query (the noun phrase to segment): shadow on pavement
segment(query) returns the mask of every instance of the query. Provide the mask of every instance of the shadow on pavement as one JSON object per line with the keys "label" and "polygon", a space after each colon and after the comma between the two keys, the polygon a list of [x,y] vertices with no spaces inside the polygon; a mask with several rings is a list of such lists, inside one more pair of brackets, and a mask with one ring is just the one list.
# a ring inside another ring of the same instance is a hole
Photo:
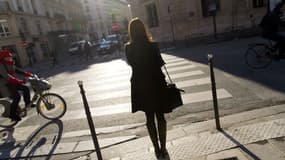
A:
{"label": "shadow on pavement", "polygon": [[268,68],[257,70],[252,69],[247,66],[244,59],[244,55],[250,43],[262,43],[260,42],[269,43],[266,40],[258,37],[236,40],[235,40],[211,44],[202,45],[183,49],[168,51],[163,52],[163,53],[179,57],[195,62],[206,65],[208,65],[207,55],[212,53],[214,57],[213,60],[214,67],[216,70],[220,70],[229,74],[235,76],[252,81],[268,88],[281,92],[285,93],[285,86],[284,84],[285,78],[284,74],[285,70],[285,65],[284,60],[274,61]]}
{"label": "shadow on pavement", "polygon": [[261,159],[249,150],[243,145],[233,137],[224,130],[220,130],[221,133],[227,138],[235,144],[243,151],[248,155],[254,160],[261,160]]}
{"label": "shadow on pavement", "polygon": [[[50,143],[51,147],[47,149],[49,150],[44,152],[49,154],[44,155],[47,160],[51,159],[51,157],[55,151],[61,139],[63,131],[63,125],[62,121],[58,120],[54,120],[47,123],[40,127],[30,135],[27,139],[24,144],[16,144],[16,142],[14,138],[13,139],[14,128],[8,129],[6,129],[6,131],[1,130],[1,134],[6,133],[7,140],[6,144],[5,141],[1,146],[0,155],[0,159],[7,159],[11,158],[18,159],[28,159],[32,157],[37,157],[42,155],[36,155],[34,154],[38,151],[42,151],[47,148],[40,148],[47,144],[48,138],[40,135],[42,134],[39,133],[49,130],[57,130],[57,135],[53,135],[55,136],[51,139],[52,142]],[[18,148],[18,150],[15,149]]]}
{"label": "shadow on pavement", "polygon": [[64,72],[73,73],[88,69],[91,65],[95,64],[103,63],[115,60],[122,58],[123,54],[123,50],[122,52],[118,53],[117,52],[109,55],[94,55],[92,59],[86,60],[85,55],[80,56],[78,55],[68,55],[64,54],[59,57],[57,61],[59,62],[57,64],[53,66],[52,61],[48,60],[43,61],[33,65],[34,66],[29,66],[24,68],[24,70],[40,75],[42,77],[47,77],[56,75]]}
{"label": "shadow on pavement", "polygon": [[7,158],[12,156],[10,152],[16,148],[20,147],[20,144],[16,144],[16,142],[13,136],[14,130],[14,128],[6,128],[8,129],[4,129],[0,131],[1,137],[1,141],[0,145],[1,143],[0,152],[0,159],[7,159]]}
{"label": "shadow on pavement", "polygon": [[63,131],[63,124],[61,120],[53,120],[55,121],[51,121],[45,124],[38,129],[31,135],[29,137],[26,141],[24,145],[19,149],[15,157],[16,158],[22,157],[26,158],[33,157],[34,153],[46,144],[47,138],[45,137],[41,137],[40,134],[42,131],[47,130],[51,130],[51,128],[56,127],[57,127],[58,132],[57,133],[54,137],[51,144],[52,144],[52,147],[48,153],[46,158],[45,159],[49,160],[54,152],[61,139]]}

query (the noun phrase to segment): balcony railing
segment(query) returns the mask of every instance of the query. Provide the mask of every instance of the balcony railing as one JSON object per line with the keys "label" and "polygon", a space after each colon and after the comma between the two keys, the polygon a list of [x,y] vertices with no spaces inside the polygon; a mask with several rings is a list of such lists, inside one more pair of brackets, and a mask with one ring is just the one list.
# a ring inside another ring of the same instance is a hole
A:
{"label": "balcony railing", "polygon": [[62,20],[66,20],[66,19],[65,15],[57,13],[54,14],[54,18],[56,18]]}
{"label": "balcony railing", "polygon": [[10,7],[8,2],[1,2],[0,0],[0,14],[8,14],[10,11]]}

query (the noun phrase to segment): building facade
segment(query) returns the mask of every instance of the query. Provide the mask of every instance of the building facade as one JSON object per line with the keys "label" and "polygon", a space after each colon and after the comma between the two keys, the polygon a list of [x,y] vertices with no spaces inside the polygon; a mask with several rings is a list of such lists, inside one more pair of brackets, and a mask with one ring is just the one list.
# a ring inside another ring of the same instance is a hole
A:
{"label": "building facade", "polygon": [[68,3],[64,0],[47,0],[49,1],[41,0],[0,0],[0,22],[2,29],[0,32],[0,49],[7,48],[13,52],[17,58],[19,65],[23,66],[40,61],[46,57],[50,56],[51,51],[54,46],[53,41],[50,37],[51,33],[56,33],[61,31],[61,33],[74,31],[83,33],[86,32],[86,25],[84,19],[83,10],[81,5],[82,4],[75,0],[69,0]]}
{"label": "building facade", "polygon": [[126,30],[127,22],[128,17],[129,19],[128,5],[127,1],[123,0],[81,0],[84,10],[86,16],[88,20],[88,30],[90,37],[91,40],[95,40],[100,39],[105,36],[110,34],[124,30]]}
{"label": "building facade", "polygon": [[129,0],[131,5],[132,16],[141,18],[148,27],[152,34],[155,40],[162,42],[167,42],[184,41],[187,39],[192,39],[222,34],[223,33],[231,33],[242,30],[256,27],[259,23],[261,19],[267,12],[267,0]]}

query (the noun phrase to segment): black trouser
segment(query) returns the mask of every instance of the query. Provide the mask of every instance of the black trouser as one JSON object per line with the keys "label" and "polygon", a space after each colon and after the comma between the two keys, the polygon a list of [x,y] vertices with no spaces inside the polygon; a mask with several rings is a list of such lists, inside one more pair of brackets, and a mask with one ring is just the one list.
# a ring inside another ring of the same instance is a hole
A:
{"label": "black trouser", "polygon": [[[152,142],[156,153],[157,152],[161,149],[164,150],[166,149],[166,144],[167,126],[165,118],[163,113],[147,113],[146,111],[145,116],[146,114],[146,125]],[[156,128],[155,121],[155,116],[157,120],[157,126]],[[160,146],[159,148],[158,140],[158,135],[159,135]],[[157,133],[158,131],[158,134]]]}
{"label": "black trouser", "polygon": [[93,59],[93,55],[92,55],[91,51],[85,51],[86,57],[87,62],[89,59]]}
{"label": "black trouser", "polygon": [[263,32],[263,37],[274,41],[278,43],[276,45],[275,47],[279,48],[279,54],[284,54],[285,52],[285,34],[278,32],[265,32],[267,31]]}
{"label": "black trouser", "polygon": [[28,87],[24,85],[16,84],[18,85],[10,85],[10,95],[11,93],[10,99],[11,97],[13,101],[12,102],[11,106],[10,115],[16,115],[17,113],[17,108],[19,105],[19,103],[21,99],[21,94],[19,92],[20,90],[23,94],[24,101],[26,106],[31,103],[30,96],[30,91]]}

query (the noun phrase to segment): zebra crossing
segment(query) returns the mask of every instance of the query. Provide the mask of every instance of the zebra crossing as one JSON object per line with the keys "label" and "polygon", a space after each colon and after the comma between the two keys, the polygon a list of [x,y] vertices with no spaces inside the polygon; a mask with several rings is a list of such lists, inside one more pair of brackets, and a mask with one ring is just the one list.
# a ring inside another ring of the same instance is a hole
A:
{"label": "zebra crossing", "polygon": [[[131,113],[130,92],[130,80],[131,70],[124,60],[118,60],[99,64],[95,64],[89,67],[86,71],[82,72],[68,73],[68,72],[57,75],[49,80],[54,85],[52,91],[58,93],[64,97],[67,102],[68,109],[64,117],[61,119],[63,123],[74,120],[79,120],[86,119],[86,115],[84,110],[80,93],[77,84],[77,80],[83,80],[87,97],[90,107],[90,111],[93,117],[98,118],[101,116],[108,116]],[[186,90],[186,93],[182,93],[182,98],[185,105],[200,102],[212,101],[212,92],[210,87],[206,90],[194,92],[187,92],[188,89],[192,87],[200,87],[204,85],[210,85],[211,83],[209,75],[201,70],[199,66],[193,63],[188,60],[170,55],[163,54],[163,58],[166,62],[167,69],[172,79],[178,87]],[[17,141],[23,141],[38,128],[41,127],[39,125],[25,126],[21,126],[21,122],[13,131],[14,139]],[[90,136],[88,128],[85,130],[76,130],[68,132],[64,132],[62,138],[68,138],[82,136]],[[224,88],[217,88],[217,93],[218,99],[225,99],[233,97],[231,93]],[[115,126],[111,129],[107,127],[110,131],[120,131],[135,126],[141,126],[145,124],[137,123],[139,124],[127,124],[119,126]],[[81,148],[81,150],[85,149],[87,150],[93,148],[92,141],[87,141],[79,145],[86,146]],[[122,99],[121,103],[114,104],[112,99]],[[100,132],[104,132],[105,128],[97,128],[96,130]],[[1,136],[1,141],[7,140],[7,137]],[[130,140],[136,136],[129,136]],[[60,149],[59,153],[65,152]],[[127,139],[121,137],[122,141]],[[97,105],[98,101],[103,102]],[[109,138],[108,143],[112,142]],[[78,148],[73,150],[79,151]],[[63,142],[62,145],[67,142]]]}

